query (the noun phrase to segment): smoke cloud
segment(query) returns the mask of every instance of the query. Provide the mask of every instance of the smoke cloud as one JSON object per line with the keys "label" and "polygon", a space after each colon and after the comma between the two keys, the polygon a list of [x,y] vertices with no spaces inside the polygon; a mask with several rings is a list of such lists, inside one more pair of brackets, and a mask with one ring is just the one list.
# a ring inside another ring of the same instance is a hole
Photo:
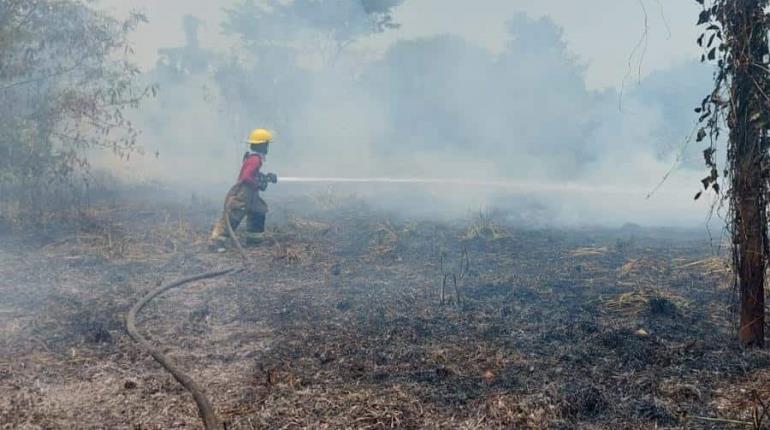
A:
{"label": "smoke cloud", "polygon": [[[147,154],[125,163],[105,158],[100,163],[132,180],[160,182],[187,189],[225,190],[238,169],[246,135],[252,127],[265,126],[277,132],[267,167],[283,176],[378,176],[513,181],[544,185],[577,184],[606,191],[507,193],[498,189],[450,186],[350,186],[351,190],[389,209],[427,215],[462,215],[479,208],[506,209],[529,225],[621,223],[695,225],[705,219],[707,202],[692,202],[702,171],[698,144],[685,144],[695,119],[692,109],[709,89],[710,68],[691,61],[662,69],[618,88],[599,89],[588,84],[586,61],[570,50],[571,42],[553,18],[512,12],[497,43],[483,44],[456,33],[406,37],[385,18],[391,11],[396,22],[403,18],[410,2],[382,2],[383,13],[373,13],[354,1],[339,9],[331,2],[234,2],[223,12],[222,43],[213,49],[200,32],[201,25],[209,30],[219,24],[188,18],[181,24],[186,41],[163,49],[156,64],[145,74],[147,83],[159,83],[160,94],[136,112]],[[673,172],[658,192],[646,198],[673,167]],[[373,47],[386,37],[394,40],[383,49]],[[323,19],[309,9],[323,6]],[[251,25],[269,21],[270,27]],[[608,185],[619,192],[606,193]]]}

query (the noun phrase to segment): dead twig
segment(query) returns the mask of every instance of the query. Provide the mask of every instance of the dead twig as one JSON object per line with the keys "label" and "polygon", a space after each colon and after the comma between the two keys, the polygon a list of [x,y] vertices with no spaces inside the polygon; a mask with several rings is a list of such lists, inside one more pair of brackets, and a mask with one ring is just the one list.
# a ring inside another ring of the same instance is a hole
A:
{"label": "dead twig", "polygon": [[761,429],[765,418],[768,416],[768,405],[762,400],[760,396],[756,390],[752,390],[752,396],[754,404],[752,412],[753,426],[754,429],[757,430]]}
{"label": "dead twig", "polygon": [[467,248],[464,248],[461,254],[459,269],[459,273],[455,272],[448,272],[444,270],[445,253],[442,253],[440,259],[440,272],[442,276],[440,299],[441,306],[446,303],[446,291],[449,280],[451,280],[455,295],[454,304],[459,307],[462,304],[461,291],[460,285],[470,271],[470,260]]}
{"label": "dead twig", "polygon": [[694,416],[691,418],[698,420],[711,422],[724,423],[735,424],[740,425],[753,426],[753,423],[745,421],[743,421],[728,419],[709,417]]}

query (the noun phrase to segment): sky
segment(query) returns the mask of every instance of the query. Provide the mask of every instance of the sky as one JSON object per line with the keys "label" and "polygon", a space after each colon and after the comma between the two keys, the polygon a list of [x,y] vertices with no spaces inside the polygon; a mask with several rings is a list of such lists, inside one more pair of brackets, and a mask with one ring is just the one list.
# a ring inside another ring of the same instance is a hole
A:
{"label": "sky", "polygon": [[[592,0],[588,2],[577,2],[573,0],[408,0],[396,11],[395,18],[402,26],[398,31],[384,34],[362,43],[361,48],[378,48],[381,52],[397,40],[448,33],[461,35],[467,40],[496,51],[500,50],[506,42],[505,23],[517,12],[523,12],[533,17],[548,16],[564,29],[564,35],[570,49],[586,66],[586,84],[591,88],[632,86],[638,79],[658,70],[662,70],[698,57],[696,20],[699,6],[694,1],[672,0]],[[200,31],[201,44],[205,47],[225,48],[233,42],[221,34],[220,25],[226,7],[236,4],[238,0],[222,0],[214,2],[205,0],[99,0],[102,7],[119,16],[133,9],[145,13],[150,21],[134,37],[138,62],[147,69],[156,61],[158,48],[181,45],[184,39],[180,23],[183,16],[190,14],[207,22]]]}

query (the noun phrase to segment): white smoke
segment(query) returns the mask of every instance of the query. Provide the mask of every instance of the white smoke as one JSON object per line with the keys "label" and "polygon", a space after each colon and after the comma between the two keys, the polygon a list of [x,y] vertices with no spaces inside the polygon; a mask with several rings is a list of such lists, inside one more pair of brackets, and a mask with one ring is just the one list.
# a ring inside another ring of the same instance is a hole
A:
{"label": "white smoke", "polygon": [[[231,42],[228,46],[204,52],[208,67],[172,78],[156,72],[147,78],[162,78],[160,98],[145,103],[137,119],[144,131],[145,156],[121,167],[131,179],[160,181],[188,187],[218,186],[224,190],[237,172],[245,136],[251,127],[266,126],[277,133],[266,168],[285,176],[365,178],[370,177],[461,180],[473,184],[393,183],[385,187],[350,187],[398,210],[416,209],[419,197],[406,204],[400,195],[426,193],[435,212],[463,214],[476,207],[521,207],[521,202],[547,207],[553,222],[576,224],[636,222],[642,224],[702,224],[706,203],[692,201],[701,174],[696,147],[691,148],[683,165],[676,158],[693,124],[688,104],[694,106],[708,89],[708,68],[674,68],[626,87],[620,110],[618,91],[589,89],[585,64],[568,48],[573,44],[551,19],[512,15],[495,50],[452,34],[397,40],[380,53],[366,41],[398,36],[399,30],[363,38],[327,63],[315,61],[278,49],[255,51],[246,44]],[[293,43],[319,46],[309,31],[292,31]],[[662,89],[676,91],[683,82],[703,82],[675,95],[681,106],[675,106]],[[418,6],[404,6],[395,15],[415,26],[420,17],[404,15]],[[531,192],[496,187],[492,183],[525,183]],[[646,198],[673,166],[677,168],[658,192]],[[554,193],[549,191],[572,188],[570,193]]]}

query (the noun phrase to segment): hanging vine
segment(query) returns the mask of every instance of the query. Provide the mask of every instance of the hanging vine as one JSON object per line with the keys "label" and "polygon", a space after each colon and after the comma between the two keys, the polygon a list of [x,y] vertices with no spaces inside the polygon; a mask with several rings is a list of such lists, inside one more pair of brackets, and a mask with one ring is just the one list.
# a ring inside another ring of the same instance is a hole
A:
{"label": "hanging vine", "polygon": [[[744,343],[759,345],[763,343],[763,331],[759,323],[764,321],[764,281],[768,258],[767,209],[770,165],[768,131],[770,123],[770,54],[768,50],[768,0],[694,0],[702,6],[698,21],[703,30],[696,42],[704,50],[700,61],[715,63],[714,88],[695,110],[700,127],[695,140],[709,143],[703,153],[708,175],[702,179],[703,190],[694,197],[699,199],[704,191],[712,190],[728,204],[727,222],[732,239],[735,282],[741,296],[741,327],[739,335]],[[717,158],[717,146],[724,138],[722,131],[727,129],[726,158],[721,173]]]}

